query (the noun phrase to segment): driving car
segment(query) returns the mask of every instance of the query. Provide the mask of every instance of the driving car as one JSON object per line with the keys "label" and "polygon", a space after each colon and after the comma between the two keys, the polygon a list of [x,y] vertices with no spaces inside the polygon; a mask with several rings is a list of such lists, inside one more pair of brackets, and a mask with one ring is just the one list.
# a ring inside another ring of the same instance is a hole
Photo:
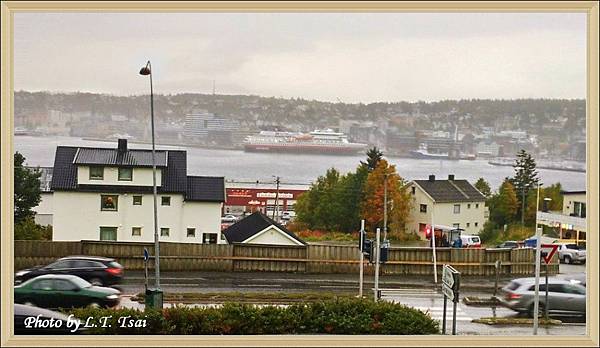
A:
{"label": "driving car", "polygon": [[583,248],[575,244],[561,244],[558,249],[559,258],[560,262],[567,264],[578,262],[577,263],[586,263],[586,250]]}
{"label": "driving car", "polygon": [[[569,280],[553,277],[548,279],[548,303],[546,303],[545,296],[546,285],[544,278],[540,279],[539,290],[539,313],[543,313],[546,306],[549,314],[572,315],[585,315],[586,311],[586,288]],[[521,278],[513,280],[501,290],[504,296],[497,298],[502,305],[515,311],[522,313],[526,313],[532,318],[534,314],[535,278]]]}
{"label": "driving car", "polygon": [[517,241],[506,241],[496,246],[496,248],[505,248],[514,249],[519,247],[519,245]]}
{"label": "driving car", "polygon": [[19,285],[14,287],[14,302],[16,303],[46,308],[60,308],[83,307],[89,306],[94,307],[102,307],[109,308],[118,305],[120,298],[120,291],[112,288],[96,286],[79,277],[72,275],[42,275],[27,281]]}
{"label": "driving car", "polygon": [[[14,329],[16,335],[39,335],[62,334],[80,334],[84,333],[88,330],[79,319],[71,318],[70,327],[68,324],[69,317],[65,314],[41,308],[14,303]],[[61,321],[60,327],[58,324],[52,325],[45,325],[51,321],[55,323]],[[35,318],[37,323],[32,323],[33,320],[29,318]]]}
{"label": "driving car", "polygon": [[29,279],[42,275],[51,274],[74,275],[86,280],[97,286],[108,286],[118,284],[122,281],[124,274],[124,267],[111,258],[91,256],[68,256],[60,259],[46,266],[37,266],[16,272],[15,277],[15,284],[19,284]]}

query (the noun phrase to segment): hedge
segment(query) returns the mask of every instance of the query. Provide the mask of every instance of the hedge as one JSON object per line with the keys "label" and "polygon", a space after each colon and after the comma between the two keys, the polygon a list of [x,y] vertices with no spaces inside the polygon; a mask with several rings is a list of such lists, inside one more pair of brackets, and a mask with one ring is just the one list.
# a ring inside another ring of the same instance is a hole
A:
{"label": "hedge", "polygon": [[[387,302],[353,298],[354,299],[338,299],[285,306],[257,306],[249,304],[227,303],[219,307],[188,307],[180,306],[156,310],[81,308],[66,311],[86,322],[96,323],[97,327],[88,329],[90,334],[109,334],[132,335],[140,334],[175,335],[249,335],[272,334],[346,334],[350,335],[377,334],[414,335],[439,334],[439,322],[431,318],[428,314],[416,309],[399,304]],[[128,327],[122,323],[126,320],[134,324],[136,319],[139,326],[145,319],[145,327]],[[109,317],[104,326],[98,321],[103,317]]]}

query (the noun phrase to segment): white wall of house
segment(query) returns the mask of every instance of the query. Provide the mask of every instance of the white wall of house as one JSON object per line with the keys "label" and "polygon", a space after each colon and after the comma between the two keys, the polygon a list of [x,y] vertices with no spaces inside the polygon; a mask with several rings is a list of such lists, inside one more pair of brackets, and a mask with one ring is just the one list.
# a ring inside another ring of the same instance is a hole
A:
{"label": "white wall of house", "polygon": [[284,245],[303,245],[283,232],[280,231],[273,226],[270,226],[265,230],[258,233],[247,240],[243,243],[256,244]]}
{"label": "white wall of house", "polygon": [[[142,205],[133,205],[133,197],[139,194],[119,194],[107,192],[102,194],[111,194],[118,195],[117,211],[101,211],[101,193],[73,192],[59,191],[54,193],[53,203],[54,207],[53,241],[100,240],[100,227],[117,227],[117,241],[127,241],[150,242],[154,241],[153,218],[153,194],[142,194]],[[169,237],[161,236],[160,241],[202,243],[202,233],[217,233],[217,241],[220,241],[220,220],[221,202],[184,202],[183,195],[179,194],[160,194],[158,198],[158,224],[160,236],[160,228],[169,228]],[[161,199],[164,195],[172,198],[169,206],[161,206]],[[141,236],[132,236],[132,227],[141,227]],[[196,228],[195,237],[187,237],[187,227]]]}
{"label": "white wall of house", "polygon": [[[118,181],[118,167],[104,167],[104,175],[102,180],[90,179],[89,172],[89,166],[79,165],[77,170],[78,174],[77,183],[80,184],[105,185],[122,185],[145,186],[153,186],[152,177],[152,168],[133,168],[132,181]],[[162,181],[161,170],[157,168],[157,186],[161,186]]]}
{"label": "white wall of house", "polygon": [[34,218],[36,223],[42,225],[53,225],[53,192],[41,192],[41,198],[40,203],[35,207],[31,209],[36,213]]}
{"label": "white wall of house", "polygon": [[[478,234],[483,228],[485,221],[485,214],[486,208],[483,201],[442,203],[434,203],[431,197],[417,185],[411,184],[410,190],[415,187],[414,201],[412,206],[409,226],[409,231],[416,233],[423,239],[425,234],[419,231],[419,224],[432,224],[432,209],[433,211],[434,225],[441,225],[453,227],[457,223],[459,227],[465,230],[463,234]],[[427,205],[425,214],[420,211],[420,204]],[[460,205],[460,213],[454,213],[454,205]]]}
{"label": "white wall of house", "polygon": [[568,215],[569,215],[574,212],[575,202],[580,202],[578,203],[585,204],[586,202],[586,194],[584,193],[576,193],[578,194],[570,193],[567,193],[563,194],[563,214]]}

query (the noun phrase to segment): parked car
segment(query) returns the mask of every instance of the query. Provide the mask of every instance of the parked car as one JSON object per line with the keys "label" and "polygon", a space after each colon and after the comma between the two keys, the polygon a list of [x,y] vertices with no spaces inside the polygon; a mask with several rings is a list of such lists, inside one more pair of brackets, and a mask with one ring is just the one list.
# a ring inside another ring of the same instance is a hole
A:
{"label": "parked car", "polygon": [[466,235],[462,235],[460,236],[462,243],[462,247],[465,248],[480,248],[481,246],[481,241],[479,237],[478,236]]}
{"label": "parked car", "polygon": [[104,307],[109,308],[118,305],[120,298],[120,291],[107,287],[94,286],[82,278],[72,275],[43,275],[29,280],[14,288],[14,302],[22,304],[46,308],[60,308],[83,307],[89,306],[96,307]]}
{"label": "parked car", "polygon": [[560,262],[567,264],[578,262],[579,263],[586,263],[586,250],[579,246],[575,244],[561,244],[558,250],[559,258]]}
{"label": "parked car", "polygon": [[[586,311],[586,287],[574,283],[567,280],[554,277],[548,279],[548,303],[545,303],[545,292],[546,286],[544,278],[540,278],[539,291],[539,312],[542,313],[547,305],[549,314],[572,315],[585,315]],[[533,318],[534,310],[535,278],[521,278],[512,281],[502,289],[503,296],[498,298],[503,305],[518,312],[526,313]]]}
{"label": "parked car", "polygon": [[80,277],[96,286],[108,286],[118,284],[122,281],[124,274],[124,267],[111,258],[88,256],[71,256],[62,258],[46,266],[39,266],[19,271],[15,275],[15,284],[19,284],[29,279],[42,275],[50,274],[73,275]]}
{"label": "parked car", "polygon": [[[71,318],[71,321],[80,323],[79,325],[73,324],[71,327],[67,326],[68,316],[64,314],[46,309],[20,304],[14,303],[14,329],[16,335],[36,335],[65,334],[79,334],[83,333],[87,330],[81,321],[75,318]],[[51,320],[55,322],[61,321],[60,327],[57,324],[52,327],[32,324],[28,318],[36,318],[37,321],[42,322],[46,322]]]}
{"label": "parked car", "polygon": [[227,215],[226,215],[221,218],[221,222],[228,223],[233,223],[237,222],[237,217],[233,215],[229,214]]}
{"label": "parked car", "polygon": [[517,241],[506,241],[496,246],[496,248],[505,248],[514,249],[519,247],[519,245]]}

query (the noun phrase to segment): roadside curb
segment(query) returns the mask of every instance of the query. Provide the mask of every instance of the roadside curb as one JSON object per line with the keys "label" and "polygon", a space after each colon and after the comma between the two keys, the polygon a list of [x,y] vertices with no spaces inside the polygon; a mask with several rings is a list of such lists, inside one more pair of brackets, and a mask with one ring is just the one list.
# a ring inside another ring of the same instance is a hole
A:
{"label": "roadside curb", "polygon": [[[506,318],[482,317],[484,318],[474,319],[470,322],[491,325],[533,325],[533,319],[523,318]],[[562,321],[554,319],[539,319],[539,326],[548,326],[563,325]]]}

